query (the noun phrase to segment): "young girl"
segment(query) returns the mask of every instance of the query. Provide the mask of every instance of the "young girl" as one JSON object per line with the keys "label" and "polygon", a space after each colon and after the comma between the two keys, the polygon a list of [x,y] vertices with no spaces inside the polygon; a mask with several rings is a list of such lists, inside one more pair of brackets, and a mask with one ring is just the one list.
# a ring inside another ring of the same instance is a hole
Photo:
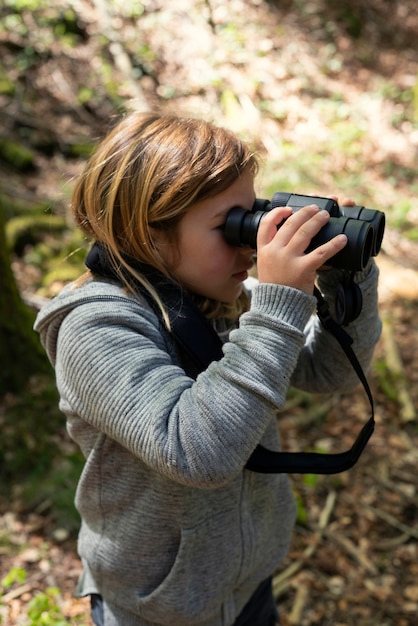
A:
{"label": "young girl", "polygon": [[[61,410],[66,414],[69,433],[79,445],[86,459],[75,500],[82,519],[78,546],[84,569],[78,593],[91,596],[95,623],[99,626],[271,626],[279,622],[271,589],[271,576],[287,553],[295,517],[295,507],[288,479],[285,474],[258,474],[244,467],[258,443],[272,450],[280,450],[275,414],[284,406],[289,384],[314,392],[334,392],[357,384],[356,376],[334,338],[322,328],[315,314],[314,281],[331,302],[340,278],[339,270],[316,272],[347,243],[341,235],[305,255],[310,240],[327,222],[329,215],[312,204],[292,214],[289,207],[268,211],[260,224],[257,243],[258,281],[250,297],[244,285],[253,262],[254,249],[228,245],[222,230],[230,208],[252,209],[257,161],[250,149],[231,133],[200,120],[148,113],[128,114],[99,145],[74,190],[71,209],[81,230],[97,244],[93,270],[66,289],[40,312],[36,326],[56,372]],[[184,355],[172,332],[160,285],[170,285],[192,300],[224,341],[223,354],[194,379],[184,371]],[[377,271],[373,261],[356,276],[364,297],[362,313],[349,329],[359,361],[367,369],[380,331],[376,297]]]}

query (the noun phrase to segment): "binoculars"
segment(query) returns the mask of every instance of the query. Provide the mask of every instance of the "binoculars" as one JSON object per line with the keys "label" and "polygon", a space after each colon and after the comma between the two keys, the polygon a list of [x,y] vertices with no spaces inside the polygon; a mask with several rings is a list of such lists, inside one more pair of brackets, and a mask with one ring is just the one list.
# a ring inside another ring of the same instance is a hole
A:
{"label": "binoculars", "polygon": [[256,199],[250,212],[239,207],[232,208],[228,213],[224,227],[224,236],[229,244],[235,246],[249,246],[256,249],[258,227],[265,213],[277,207],[288,206],[292,208],[293,213],[305,206],[312,204],[317,205],[320,209],[327,210],[331,216],[328,222],[311,241],[306,252],[311,251],[338,235],[345,234],[348,239],[347,245],[326,263],[333,267],[353,271],[363,270],[367,265],[371,256],[376,256],[380,250],[385,228],[385,214],[381,211],[369,209],[362,206],[342,207],[334,200],[327,198],[283,192],[276,192],[273,196],[271,201],[263,199]]}

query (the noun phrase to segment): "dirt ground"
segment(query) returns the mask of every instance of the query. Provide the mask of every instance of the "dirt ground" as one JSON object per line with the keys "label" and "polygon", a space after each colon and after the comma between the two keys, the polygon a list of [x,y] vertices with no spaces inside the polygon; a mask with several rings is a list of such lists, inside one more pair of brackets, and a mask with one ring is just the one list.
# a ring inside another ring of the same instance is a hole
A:
{"label": "dirt ground", "polygon": [[[301,512],[289,557],[274,577],[275,590],[284,626],[415,626],[418,613],[418,525],[417,494],[418,438],[415,409],[418,405],[418,338],[415,319],[417,291],[406,294],[398,281],[394,286],[382,279],[381,307],[385,330],[376,352],[375,365],[369,378],[375,399],[376,430],[360,461],[353,469],[340,475],[315,477],[292,476]],[[5,625],[25,624],[27,606],[36,593],[51,587],[59,589],[58,603],[69,623],[90,625],[87,600],[75,599],[72,594],[81,571],[74,540],[60,536],[46,511],[15,509],[11,504],[0,516],[0,534],[7,534],[12,545],[24,547],[12,558],[7,552],[2,554],[0,570],[3,576],[13,567],[23,567],[28,573],[25,583],[13,586],[2,598],[6,608],[0,609]],[[286,444],[307,450],[312,445],[342,449],[350,447],[354,436],[369,417],[369,405],[363,391],[360,387],[353,395],[340,397],[311,399],[307,408],[297,404],[288,408],[280,422]],[[398,397],[390,401],[379,380],[381,363],[393,359],[392,378],[399,382]],[[389,262],[394,277],[401,267],[383,256],[382,264],[387,272]],[[418,273],[414,269],[415,290],[418,286]]]}
{"label": "dirt ground", "polygon": [[[405,120],[398,129],[388,122],[397,105],[380,105],[365,96],[378,77],[390,77],[402,92],[418,72],[418,19],[414,2],[352,2],[364,30],[357,46],[343,28],[345,15],[327,2],[309,2],[301,14],[292,2],[233,1],[229,3],[182,0],[168,8],[167,3],[149,0],[141,17],[120,18],[98,1],[79,0],[72,3],[81,34],[79,45],[71,49],[42,36],[30,11],[25,16],[27,31],[0,31],[0,52],[4,69],[23,89],[17,96],[0,95],[6,131],[13,137],[19,128],[29,128],[36,151],[36,167],[23,175],[9,172],[2,179],[2,189],[25,199],[51,199],[57,211],[65,212],[72,180],[84,161],[69,154],[69,146],[99,136],[115,110],[103,87],[105,60],[111,67],[122,98],[150,107],[155,105],[213,116],[239,131],[247,124],[259,138],[268,158],[275,156],[272,120],[259,114],[265,96],[275,94],[285,113],[280,123],[281,139],[302,144],[318,132],[322,142],[328,139],[326,123],[316,118],[313,103],[318,94],[344,94],[344,104],[362,113],[368,136],[359,157],[371,163],[367,181],[376,186],[389,204],[416,176],[418,131]],[[381,272],[379,297],[384,328],[369,377],[375,401],[376,430],[357,466],[348,472],[332,477],[291,476],[301,512],[290,553],[273,580],[283,626],[413,626],[418,623],[418,433],[416,412],[418,405],[418,246],[389,226],[378,261]],[[28,571],[26,581],[12,585],[1,598],[0,616],[6,626],[27,624],[27,606],[36,593],[53,586],[59,589],[58,603],[68,623],[90,626],[87,601],[72,597],[80,569],[74,540],[56,530],[46,507],[29,510],[12,501],[0,503],[0,531],[16,549],[12,552],[0,546],[0,577],[16,566]],[[339,397],[291,398],[280,423],[285,446],[307,449],[314,445],[334,449],[347,449],[371,411],[361,386],[354,393]],[[236,94],[242,115],[226,114],[227,106],[220,107],[218,85],[223,81]],[[22,292],[31,292],[36,271],[15,260],[15,269]],[[389,160],[403,166],[410,176],[393,185],[382,166]],[[25,45],[36,49],[39,59],[28,71],[14,62]],[[81,106],[75,97],[88,76],[89,100]],[[133,55],[138,31],[143,55],[141,68]],[[113,41],[101,57],[100,31]],[[227,25],[233,23],[240,37],[226,36]],[[325,53],[333,23],[333,54]],[[324,171],[336,164],[322,163]]]}

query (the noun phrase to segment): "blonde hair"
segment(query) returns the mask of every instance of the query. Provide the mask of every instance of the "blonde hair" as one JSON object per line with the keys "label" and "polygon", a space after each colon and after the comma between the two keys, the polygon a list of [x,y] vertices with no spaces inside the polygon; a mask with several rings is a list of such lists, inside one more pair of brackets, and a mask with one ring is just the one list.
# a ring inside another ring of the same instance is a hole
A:
{"label": "blonde hair", "polygon": [[[174,278],[159,252],[153,233],[158,230],[176,244],[177,226],[191,206],[198,201],[214,196],[225,190],[244,172],[249,170],[255,175],[258,169],[257,159],[246,144],[229,131],[202,120],[155,113],[134,112],[125,116],[101,142],[87,164],[73,191],[71,207],[77,224],[86,235],[105,246],[114,266],[127,288],[134,292],[132,279],[139,280],[157,302],[167,322],[164,309],[153,286],[128,263],[129,257],[152,266],[169,278]],[[246,306],[244,295],[231,306],[192,295],[202,311],[210,318],[225,316],[235,320]]]}

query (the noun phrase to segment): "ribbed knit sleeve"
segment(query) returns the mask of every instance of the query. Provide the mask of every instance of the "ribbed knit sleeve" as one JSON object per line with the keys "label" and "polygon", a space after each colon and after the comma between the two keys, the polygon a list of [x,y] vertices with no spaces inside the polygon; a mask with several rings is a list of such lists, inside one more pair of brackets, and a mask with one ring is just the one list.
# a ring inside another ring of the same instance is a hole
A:
{"label": "ribbed knit sleeve", "polygon": [[[118,286],[94,282],[85,287],[65,294],[43,312],[36,324],[55,368],[62,409],[68,416],[75,416],[120,444],[149,466],[166,476],[184,484],[205,487],[215,487],[226,483],[241,472],[251,453],[274,422],[277,410],[283,408],[290,384],[314,391],[332,391],[353,382],[352,369],[334,338],[325,331],[314,316],[316,301],[314,297],[292,288],[262,283],[253,289],[250,311],[241,316],[239,327],[231,332],[223,347],[224,356],[201,373],[195,381],[188,377],[179,365],[172,341],[161,328],[158,318],[147,306],[128,296]],[[367,367],[380,330],[376,300],[377,269],[373,265],[360,281],[365,298],[362,314],[350,329],[353,333],[360,360]],[[331,272],[324,280],[322,287],[330,297],[334,290]]]}
{"label": "ribbed knit sleeve", "polygon": [[[272,285],[261,285],[255,289],[250,311],[243,316],[239,328],[233,332],[224,347],[225,355],[219,362],[215,362],[194,381],[187,377],[170,352],[157,318],[147,307],[128,297],[111,296],[107,287],[106,296],[95,294],[93,285],[72,296],[79,299],[61,322],[63,315],[59,310],[54,313],[60,322],[55,349],[52,330],[54,314],[46,311],[38,326],[54,357],[62,410],[69,415],[76,415],[99,431],[112,438],[159,472],[180,482],[205,487],[213,487],[225,483],[240,472],[274,417],[276,410],[284,405],[290,377],[305,339],[303,329],[314,308],[314,298],[296,290]],[[69,306],[67,294],[63,307],[67,310]]]}

